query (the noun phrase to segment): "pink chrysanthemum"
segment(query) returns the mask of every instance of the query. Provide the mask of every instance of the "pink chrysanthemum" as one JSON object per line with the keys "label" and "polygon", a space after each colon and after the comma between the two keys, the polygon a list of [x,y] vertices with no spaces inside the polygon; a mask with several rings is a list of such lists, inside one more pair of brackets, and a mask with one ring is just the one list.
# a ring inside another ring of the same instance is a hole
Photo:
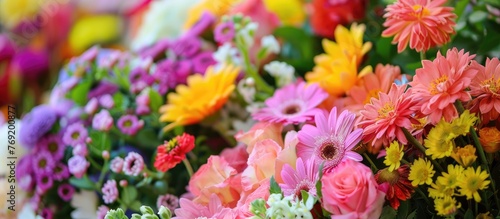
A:
{"label": "pink chrysanthemum", "polygon": [[[360,112],[362,119],[361,117],[360,127],[364,128],[363,137],[363,141],[367,143],[370,142],[372,146],[378,148],[383,145],[387,146],[396,138],[405,145],[408,142],[401,128],[412,129],[412,119],[411,115],[415,113],[415,103],[411,95],[411,89],[406,90],[407,85],[398,86],[394,83],[388,93],[379,93],[378,99],[373,98],[370,104],[365,105],[365,109]],[[414,121],[415,124],[418,121]]]}
{"label": "pink chrysanthemum", "polygon": [[443,7],[447,0],[399,0],[391,5],[387,6],[385,16],[386,20],[383,25],[388,28],[382,32],[382,36],[387,37],[394,36],[393,43],[398,43],[398,53],[402,52],[409,43],[411,49],[415,49],[417,52],[426,51],[431,47],[443,45],[450,40],[450,35],[455,33],[454,28],[455,24],[454,20],[456,16],[453,12],[453,7]]}
{"label": "pink chrysanthemum", "polygon": [[282,189],[285,196],[294,195],[294,197],[301,197],[301,191],[303,190],[314,196],[316,195],[316,184],[319,178],[319,166],[315,164],[314,159],[309,159],[304,162],[300,156],[296,162],[296,170],[289,165],[285,164],[281,172],[281,176],[284,183],[279,185]]}
{"label": "pink chrysanthemum", "polygon": [[297,156],[306,159],[312,158],[318,166],[323,163],[324,167],[324,172],[328,172],[338,165],[343,159],[352,159],[360,162],[363,158],[357,153],[351,150],[360,142],[363,129],[354,129],[355,114],[345,110],[337,117],[337,109],[335,106],[329,114],[325,112],[316,114],[315,119],[316,126],[306,124],[298,133],[299,142],[297,146]]}
{"label": "pink chrysanthemum", "polygon": [[470,94],[465,90],[470,84],[478,70],[469,66],[470,62],[475,56],[468,53],[464,53],[464,50],[459,51],[455,48],[447,51],[446,56],[443,56],[438,52],[436,59],[432,61],[426,60],[422,61],[423,68],[417,69],[413,81],[409,83],[412,87],[413,91],[413,95],[421,104],[421,114],[428,116],[430,124],[437,124],[443,116],[447,123],[458,116],[457,111],[453,104],[456,100],[465,101],[469,101],[471,98]]}
{"label": "pink chrysanthemum", "polygon": [[472,102],[471,111],[472,112],[476,113],[480,112],[481,116],[481,120],[483,123],[487,123],[498,118],[500,114],[500,62],[498,58],[489,59],[487,58],[485,67],[474,61],[472,62],[471,66],[479,71],[478,72],[473,79],[470,85],[470,93],[474,98]]}
{"label": "pink chrysanthemum", "polygon": [[270,98],[265,101],[266,108],[261,109],[254,113],[253,116],[256,120],[284,124],[297,124],[313,120],[314,116],[319,111],[316,107],[328,97],[327,93],[320,88],[317,84],[306,85],[305,81],[300,81],[296,83],[288,85],[276,91],[273,97]]}

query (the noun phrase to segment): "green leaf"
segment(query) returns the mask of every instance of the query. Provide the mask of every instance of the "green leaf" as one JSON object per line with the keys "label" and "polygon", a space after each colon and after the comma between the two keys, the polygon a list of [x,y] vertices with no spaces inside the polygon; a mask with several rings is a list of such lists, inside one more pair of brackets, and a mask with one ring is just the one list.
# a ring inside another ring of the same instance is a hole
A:
{"label": "green leaf", "polygon": [[138,132],[134,138],[137,140],[137,144],[144,147],[153,149],[162,144],[163,143],[158,140],[157,139],[157,135],[156,131],[150,128],[145,128]]}
{"label": "green leaf", "polygon": [[391,40],[391,38],[381,37],[376,43],[376,44],[375,48],[378,55],[387,60],[390,60],[391,56],[391,50],[396,47],[392,47]]}
{"label": "green leaf", "polygon": [[483,21],[487,18],[488,15],[489,14],[483,11],[474,11],[468,18],[469,22],[473,23],[477,23]]}
{"label": "green leaf", "polygon": [[113,96],[113,100],[115,107],[121,110],[125,110],[126,108],[126,106],[124,106],[124,97],[122,93],[118,92],[116,92]]}
{"label": "green leaf", "polygon": [[276,181],[275,180],[274,176],[272,176],[270,180],[270,193],[273,194],[281,194],[282,192],[280,187]]}
{"label": "green leaf", "polygon": [[121,200],[126,204],[130,206],[135,200],[137,197],[137,189],[131,186],[128,186],[124,188],[121,195]]}
{"label": "green leaf", "polygon": [[474,216],[472,210],[469,208],[466,212],[464,216],[464,219],[474,219]]}
{"label": "green leaf", "polygon": [[89,177],[77,178],[75,177],[71,177],[69,180],[70,184],[81,189],[92,190],[96,189],[94,187],[94,185],[95,183],[88,178]]}
{"label": "green leaf", "polygon": [[416,218],[416,212],[417,214],[416,210],[414,211],[408,215],[409,216],[405,219],[412,219]]}
{"label": "green leaf", "polygon": [[135,211],[139,211],[142,204],[141,203],[139,200],[134,200],[130,205],[129,207],[131,207],[129,208]]}
{"label": "green leaf", "polygon": [[149,92],[150,103],[150,107],[152,112],[158,112],[159,108],[163,105],[163,99],[161,95],[153,89],[150,89]]}
{"label": "green leaf", "polygon": [[382,211],[382,213],[380,219],[392,219],[396,218],[397,213],[396,210],[395,210],[390,206],[385,206]]}
{"label": "green leaf", "polygon": [[317,198],[320,199],[322,198],[322,185],[321,181],[323,174],[323,170],[324,166],[322,163],[319,168],[319,172],[318,181],[316,184],[316,186]]}
{"label": "green leaf", "polygon": [[104,151],[109,151],[111,148],[111,140],[108,135],[108,134],[104,132],[100,132],[95,130],[91,130],[89,134],[89,135],[92,140],[92,141],[89,145],[92,151],[96,153],[96,155],[101,156],[103,150]]}
{"label": "green leaf", "polygon": [[86,105],[87,101],[87,95],[91,87],[92,83],[91,81],[87,80],[86,81],[84,80],[75,86],[69,93],[69,98],[73,100],[74,102],[80,106],[82,106]]}
{"label": "green leaf", "polygon": [[484,2],[491,5],[496,7],[500,7],[500,1],[496,0],[484,0]]}
{"label": "green leaf", "polygon": [[409,211],[409,205],[408,201],[402,201],[400,204],[400,205],[397,211],[397,218],[400,219],[406,219]]}

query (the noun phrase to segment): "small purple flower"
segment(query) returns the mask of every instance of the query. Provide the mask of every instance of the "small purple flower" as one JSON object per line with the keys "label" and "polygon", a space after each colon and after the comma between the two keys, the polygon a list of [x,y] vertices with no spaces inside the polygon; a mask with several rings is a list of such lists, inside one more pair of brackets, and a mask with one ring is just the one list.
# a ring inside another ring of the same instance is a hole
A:
{"label": "small purple flower", "polygon": [[137,176],[141,173],[144,168],[144,162],[143,157],[139,154],[135,152],[130,152],[124,160],[123,171],[126,175]]}
{"label": "small purple flower", "polygon": [[106,206],[104,205],[102,205],[98,207],[97,211],[96,215],[97,213],[97,219],[105,219],[105,217],[107,213],[110,209]]}
{"label": "small purple flower", "polygon": [[213,53],[211,52],[201,52],[192,59],[193,65],[193,69],[194,73],[197,73],[204,74],[206,70],[209,66],[217,64],[216,63],[216,62],[213,58]]}
{"label": "small purple flower", "polygon": [[54,180],[61,181],[66,179],[70,177],[70,173],[67,166],[63,163],[58,163],[54,169],[53,174],[53,176]]}
{"label": "small purple flower", "polygon": [[117,92],[119,88],[117,85],[110,82],[104,81],[102,81],[86,95],[88,99],[97,98],[106,94],[110,94],[111,95]]}
{"label": "small purple flower", "polygon": [[90,164],[83,156],[73,156],[68,160],[68,164],[69,172],[75,176],[77,178],[81,178],[86,172]]}
{"label": "small purple flower", "polygon": [[233,22],[229,21],[227,22],[222,23],[218,25],[217,25],[214,31],[214,37],[215,41],[221,44],[232,41],[235,35],[235,30]]}
{"label": "small purple flower", "polygon": [[172,194],[167,194],[165,195],[160,195],[157,200],[157,207],[159,210],[161,206],[165,206],[167,208],[172,212],[174,212],[175,209],[179,207],[179,198],[176,196]]}
{"label": "small purple flower", "polygon": [[117,187],[117,184],[115,180],[108,180],[104,185],[102,188],[103,197],[104,203],[108,204],[112,203],[118,198],[119,194]]}
{"label": "small purple flower", "polygon": [[72,185],[65,183],[66,184],[61,184],[58,188],[58,194],[61,199],[65,201],[70,201],[75,191],[74,187]]}
{"label": "small purple flower", "polygon": [[54,214],[52,210],[49,208],[44,208],[41,213],[40,216],[44,219],[53,219]]}
{"label": "small purple flower", "polygon": [[188,36],[199,36],[216,21],[216,17],[212,14],[208,12],[204,12],[200,18],[191,28],[185,35]]}
{"label": "small purple flower", "polygon": [[75,146],[78,144],[84,143],[86,139],[88,136],[88,132],[85,128],[82,123],[74,123],[68,127],[64,133],[63,140],[64,143],[68,145]]}
{"label": "small purple flower", "polygon": [[191,74],[192,70],[192,65],[190,61],[180,61],[176,62],[172,60],[167,59],[158,63],[157,67],[153,75],[156,79],[160,81],[160,86],[167,86],[167,88],[175,88],[179,84],[185,84],[187,80],[187,77]]}
{"label": "small purple flower", "polygon": [[121,56],[122,55],[120,51],[114,50],[110,51],[106,51],[107,55],[103,56],[100,55],[97,61],[97,66],[101,68],[107,69],[111,69],[117,62]]}
{"label": "small purple flower", "polygon": [[110,94],[106,94],[104,95],[99,98],[99,102],[102,107],[105,108],[110,109],[114,107],[114,102],[113,98]]}
{"label": "small purple flower", "polygon": [[45,173],[49,174],[53,172],[53,168],[55,167],[54,159],[48,151],[40,151],[34,155],[34,159],[32,165],[33,165],[33,169],[36,174]]}
{"label": "small purple flower", "polygon": [[84,108],[84,110],[87,114],[91,115],[95,113],[99,105],[98,100],[96,98],[92,98],[86,105]]}
{"label": "small purple flower", "polygon": [[117,123],[118,128],[125,134],[130,135],[135,135],[144,125],[144,121],[137,118],[137,116],[133,115],[125,115],[121,117],[120,117]]}
{"label": "small purple flower", "polygon": [[74,156],[78,156],[76,155],[82,156],[84,157],[88,155],[88,150],[87,145],[82,143],[83,144],[78,144],[74,146],[72,152]]}
{"label": "small purple flower", "polygon": [[136,114],[141,115],[146,115],[150,113],[151,111],[149,105],[150,101],[149,94],[146,92],[144,92],[142,93],[136,97],[136,101],[137,107],[135,111],[136,111]]}
{"label": "small purple flower", "polygon": [[106,132],[110,130],[112,128],[113,124],[113,119],[110,114],[107,110],[104,109],[95,115],[92,121],[92,127],[97,130]]}
{"label": "small purple flower", "polygon": [[120,157],[116,157],[111,161],[110,165],[110,169],[114,172],[117,173],[121,173],[123,168],[124,162],[124,160]]}
{"label": "small purple flower", "polygon": [[41,105],[36,107],[29,113],[23,118],[23,123],[20,129],[20,142],[29,148],[33,148],[41,137],[51,130],[53,125],[57,119],[57,115],[55,111],[50,107],[46,105]]}
{"label": "small purple flower", "polygon": [[51,98],[51,103],[50,101],[51,106],[56,113],[58,117],[62,117],[63,116],[74,106],[74,102],[70,100],[64,99],[56,100],[52,100]]}
{"label": "small purple flower", "polygon": [[58,161],[63,158],[66,147],[62,142],[61,136],[57,135],[50,135],[43,137],[37,144],[37,151],[45,151],[49,152],[55,161]]}
{"label": "small purple flower", "polygon": [[175,54],[176,54],[185,58],[189,58],[192,57],[198,53],[201,48],[201,40],[195,37],[184,37],[173,43],[172,48]]}
{"label": "small purple flower", "polygon": [[36,184],[36,190],[38,194],[43,194],[51,188],[52,188],[53,184],[53,178],[52,178],[50,173],[41,173],[43,174],[38,174]]}
{"label": "small purple flower", "polygon": [[92,62],[97,56],[99,52],[99,48],[98,46],[94,46],[92,47],[86,51],[78,58],[80,62]]}

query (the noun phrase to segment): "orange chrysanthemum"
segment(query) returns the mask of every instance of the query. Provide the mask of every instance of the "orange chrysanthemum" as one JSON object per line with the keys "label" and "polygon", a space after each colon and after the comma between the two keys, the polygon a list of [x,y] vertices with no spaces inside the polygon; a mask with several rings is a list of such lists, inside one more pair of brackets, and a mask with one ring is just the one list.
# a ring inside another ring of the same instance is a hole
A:
{"label": "orange chrysanthemum", "polygon": [[168,96],[168,103],[160,108],[160,113],[163,113],[159,120],[162,122],[172,122],[164,128],[165,132],[179,125],[184,125],[195,124],[220,109],[224,104],[235,87],[234,83],[239,71],[238,68],[231,66],[222,67],[219,71],[214,71],[214,67],[209,67],[205,75],[200,75],[198,74],[192,75],[187,78],[187,85],[178,85],[176,88],[176,93],[170,93]]}
{"label": "orange chrysanthemum", "polygon": [[162,145],[158,146],[156,158],[154,165],[156,169],[165,172],[171,169],[187,157],[185,155],[193,149],[195,145],[195,140],[194,136],[184,133],[180,136],[177,136],[171,140],[167,142],[167,141]]}
{"label": "orange chrysanthemum", "polygon": [[474,61],[471,65],[473,68],[478,69],[478,72],[473,79],[470,86],[470,93],[474,98],[472,102],[471,112],[478,113],[481,115],[481,120],[483,124],[487,123],[498,118],[500,114],[500,62],[498,58],[489,59],[488,57],[485,67]]}
{"label": "orange chrysanthemum", "polygon": [[452,21],[457,17],[453,12],[453,7],[443,7],[447,0],[437,0],[433,1],[427,0],[400,0],[387,7],[385,16],[386,20],[383,25],[388,28],[382,32],[382,36],[387,37],[394,36],[393,43],[398,43],[398,52],[402,52],[409,43],[411,49],[415,49],[417,52],[426,51],[431,47],[443,45],[450,40],[450,35],[455,33],[454,27],[456,22]]}

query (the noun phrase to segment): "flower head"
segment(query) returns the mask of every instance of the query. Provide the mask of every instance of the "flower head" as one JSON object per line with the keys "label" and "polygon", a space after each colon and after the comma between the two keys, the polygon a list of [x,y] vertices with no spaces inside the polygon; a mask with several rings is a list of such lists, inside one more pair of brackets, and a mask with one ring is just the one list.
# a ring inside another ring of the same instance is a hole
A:
{"label": "flower head", "polygon": [[93,117],[92,123],[92,127],[97,130],[102,131],[108,131],[112,128],[113,124],[113,119],[110,114],[108,110],[103,109]]}
{"label": "flower head", "polygon": [[234,23],[230,21],[227,21],[217,25],[214,31],[214,38],[218,43],[223,44],[227,42],[231,42],[233,39],[235,35],[235,32]]}
{"label": "flower head", "polygon": [[134,115],[124,115],[118,119],[117,124],[118,128],[125,134],[130,135],[135,135],[139,130],[143,128],[144,124],[144,120],[140,120]]}
{"label": "flower head", "polygon": [[467,168],[475,162],[477,158],[476,154],[475,156],[476,148],[471,145],[467,145],[463,147],[456,147],[451,155],[452,158],[463,167]]}
{"label": "flower head", "polygon": [[82,123],[75,123],[69,126],[68,126],[63,136],[63,142],[68,145],[72,146],[76,146],[78,144],[85,143],[85,141],[88,136],[88,132],[85,128]]}
{"label": "flower head", "polygon": [[79,155],[71,157],[68,161],[68,166],[69,172],[75,176],[77,178],[81,178],[86,173],[87,169],[90,165],[90,163],[82,156],[77,156]]}
{"label": "flower head", "polygon": [[55,163],[52,156],[51,155],[48,151],[39,151],[34,157],[33,164],[33,169],[35,173],[46,173],[51,174],[55,166]]}
{"label": "flower head", "polygon": [[115,172],[116,173],[121,173],[123,169],[124,161],[121,157],[115,157],[112,161],[111,159],[110,167],[111,171]]}
{"label": "flower head", "polygon": [[411,180],[411,184],[414,186],[425,184],[429,184],[428,185],[432,183],[432,178],[435,173],[435,170],[433,169],[433,165],[428,161],[422,158],[417,158],[419,159],[415,160],[411,166],[410,173],[408,179]]}
{"label": "flower head", "polygon": [[123,172],[127,175],[133,176],[137,176],[141,173],[144,168],[144,162],[143,157],[139,154],[135,152],[129,152],[125,159],[124,158],[123,168]]}
{"label": "flower head", "polygon": [[51,188],[52,188],[54,182],[53,181],[52,175],[49,173],[40,173],[42,174],[38,174],[36,180],[36,192],[39,194],[43,194],[49,190]]}
{"label": "flower head", "polygon": [[165,195],[160,195],[157,199],[157,207],[159,210],[161,206],[167,207],[171,212],[174,212],[175,209],[178,208],[179,204],[179,198],[176,196],[172,194],[167,194]]}
{"label": "flower head", "polygon": [[494,153],[500,150],[500,131],[495,127],[484,127],[479,130],[479,139],[484,150],[485,151],[489,153]]}
{"label": "flower head", "polygon": [[450,40],[450,35],[455,33],[454,27],[456,23],[452,20],[457,17],[452,11],[453,7],[442,7],[447,2],[444,0],[437,0],[433,1],[423,0],[399,0],[393,4],[386,7],[385,20],[383,26],[388,28],[382,32],[382,36],[387,37],[394,36],[393,43],[398,43],[398,52],[401,53],[409,43],[411,49],[414,49],[418,52],[424,52],[435,46],[442,46]]}
{"label": "flower head", "polygon": [[31,112],[26,115],[23,119],[23,123],[19,130],[20,134],[19,133],[20,142],[24,145],[31,148],[35,146],[38,140],[49,131],[50,131],[53,125],[57,119],[57,115],[55,111],[51,107],[44,105],[33,108]]}
{"label": "flower head", "polygon": [[458,180],[462,178],[463,176],[464,169],[462,166],[458,165],[453,165],[449,164],[447,167],[447,172],[442,172],[442,176],[437,177],[437,181],[441,184],[446,186],[446,187],[454,189],[458,186]]}
{"label": "flower head", "polygon": [[470,85],[470,93],[474,98],[472,102],[471,111],[480,114],[482,119],[481,119],[484,124],[488,123],[490,121],[495,120],[499,117],[500,113],[500,96],[499,98],[500,90],[500,60],[496,58],[491,59],[487,58],[485,67],[473,61],[471,65],[474,68],[478,69],[478,72],[473,79]]}
{"label": "flower head", "polygon": [[326,112],[322,113],[318,113],[315,117],[316,126],[306,124],[298,133],[299,142],[296,149],[297,151],[297,156],[306,159],[312,158],[318,166],[322,163],[324,163],[324,171],[330,171],[345,159],[350,159],[358,161],[362,161],[362,157],[357,153],[351,150],[357,145],[361,139],[362,129],[354,129],[354,125],[355,115],[345,110],[337,117],[337,109],[335,106],[328,115]]}
{"label": "flower head", "polygon": [[477,202],[481,202],[481,198],[478,191],[488,188],[490,181],[485,179],[489,178],[489,174],[485,171],[481,171],[481,167],[477,167],[475,171],[473,167],[468,167],[463,173],[463,177],[460,178],[458,183],[459,189],[460,194],[466,196],[468,200],[473,199]]}
{"label": "flower head", "polygon": [[61,137],[58,135],[49,135],[44,137],[37,142],[37,150],[40,151],[45,151],[50,153],[55,161],[58,161],[63,158],[65,149],[66,148],[62,141]]}
{"label": "flower head", "polygon": [[388,189],[386,193],[386,198],[390,203],[393,208],[397,210],[400,205],[400,201],[404,201],[409,199],[414,191],[414,189],[410,182],[408,178],[409,177],[410,167],[405,164],[396,169],[391,171],[387,168],[378,171],[375,175],[375,179],[379,184],[388,183]]}
{"label": "flower head", "polygon": [[75,191],[74,187],[72,185],[68,184],[61,184],[58,188],[58,194],[61,199],[65,201],[70,201]]}
{"label": "flower head", "polygon": [[275,78],[277,86],[280,87],[290,84],[295,80],[295,76],[294,75],[295,71],[294,67],[284,62],[277,61],[273,61],[264,66],[264,70],[268,72],[269,74]]}
{"label": "flower head", "polygon": [[424,141],[424,146],[428,149],[425,151],[426,155],[430,155],[432,159],[442,158],[450,156],[455,146],[454,140],[457,136],[452,134],[452,128],[450,124],[443,120],[441,120],[436,126],[432,128]]}
{"label": "flower head", "polygon": [[446,196],[443,198],[439,198],[434,200],[434,205],[438,215],[443,216],[449,216],[455,214],[460,207],[461,207],[461,203],[456,201],[455,198],[454,198],[450,196]]}
{"label": "flower head", "polygon": [[118,198],[119,194],[116,181],[113,178],[112,180],[108,180],[104,185],[101,190],[103,194],[102,199],[103,197],[104,203],[108,204],[112,203]]}
{"label": "flower head", "polygon": [[422,61],[423,68],[417,69],[413,81],[409,83],[413,90],[413,97],[418,99],[422,103],[420,109],[421,113],[429,116],[430,123],[435,124],[439,122],[443,116],[447,123],[458,116],[457,111],[453,104],[458,100],[463,101],[468,101],[472,98],[466,89],[477,72],[478,71],[468,65],[475,55],[470,55],[463,50],[459,51],[455,48],[447,51],[446,56],[442,56],[439,52],[433,61],[425,60]]}
{"label": "flower head", "polygon": [[105,219],[105,217],[110,210],[107,206],[103,205],[102,205],[100,206],[99,206],[96,213],[97,213],[97,218],[95,219]]}
{"label": "flower head", "polygon": [[279,185],[282,189],[285,196],[293,195],[293,197],[297,197],[301,198],[301,191],[305,191],[312,195],[316,196],[316,184],[319,179],[319,166],[315,164],[314,159],[309,159],[303,162],[302,158],[298,158],[296,162],[296,168],[294,169],[289,164],[285,164],[281,172],[281,176],[284,183]]}
{"label": "flower head", "polygon": [[305,82],[298,82],[286,86],[276,91],[273,96],[265,101],[266,105],[266,108],[260,109],[252,115],[256,120],[270,122],[286,124],[298,124],[311,121],[315,118],[314,117],[320,110],[316,108],[322,101],[326,99],[327,95],[319,86],[315,84],[307,86]]}
{"label": "flower head", "polygon": [[176,137],[162,145],[159,146],[156,158],[154,165],[156,169],[165,172],[174,167],[179,163],[186,158],[185,155],[193,149],[195,145],[194,143],[195,139],[194,136],[185,133],[182,135]]}
{"label": "flower head", "polygon": [[65,179],[69,178],[70,174],[70,173],[67,166],[63,163],[58,163],[55,167],[52,174],[53,174],[53,178],[58,181],[61,181]]}
{"label": "flower head", "polygon": [[400,145],[398,141],[393,141],[390,145],[386,150],[386,154],[384,162],[384,164],[388,165],[389,169],[387,170],[392,171],[399,168],[400,164],[400,162],[404,154],[403,149],[403,145]]}

